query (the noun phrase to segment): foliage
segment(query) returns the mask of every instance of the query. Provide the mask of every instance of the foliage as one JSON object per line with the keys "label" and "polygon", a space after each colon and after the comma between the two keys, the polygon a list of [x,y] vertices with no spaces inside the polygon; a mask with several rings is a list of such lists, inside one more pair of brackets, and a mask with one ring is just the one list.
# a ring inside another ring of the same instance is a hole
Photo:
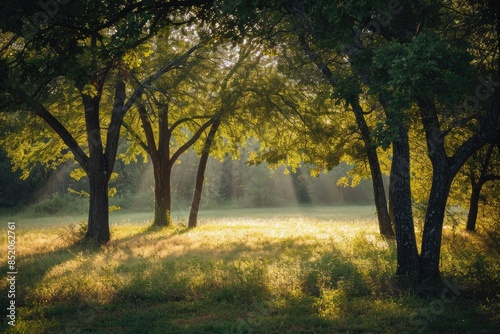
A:
{"label": "foliage", "polygon": [[54,194],[31,205],[23,213],[32,216],[39,217],[57,215],[65,215],[84,214],[88,205],[88,200],[83,199],[78,196],[66,195],[62,195],[58,193],[54,193]]}
{"label": "foliage", "polygon": [[2,185],[2,189],[0,192],[0,208],[5,209],[21,209],[22,205],[27,205],[32,199],[33,194],[47,182],[48,174],[41,166],[37,166],[27,180],[21,180],[22,175],[20,171],[13,172],[11,163],[6,154],[3,150],[0,150],[0,182]]}
{"label": "foliage", "polygon": [[390,91],[394,104],[393,108],[403,110],[409,108],[414,100],[415,96],[424,96],[443,104],[451,106],[467,92],[471,73],[469,64],[473,57],[465,50],[465,46],[451,46],[431,32],[424,32],[416,36],[408,45],[392,41],[377,49],[373,55],[374,83],[370,88],[370,93],[381,94]]}

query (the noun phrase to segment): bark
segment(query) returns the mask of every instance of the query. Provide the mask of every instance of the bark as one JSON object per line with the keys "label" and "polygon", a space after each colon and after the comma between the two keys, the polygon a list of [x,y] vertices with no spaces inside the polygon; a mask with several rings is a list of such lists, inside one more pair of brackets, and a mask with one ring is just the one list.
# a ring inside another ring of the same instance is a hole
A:
{"label": "bark", "polygon": [[221,83],[221,90],[222,96],[221,100],[222,104],[218,111],[209,121],[204,124],[193,138],[191,146],[194,142],[208,126],[211,126],[203,148],[198,169],[193,197],[188,224],[189,229],[197,226],[197,221],[203,188],[204,182],[204,177],[210,151],[217,132],[221,124],[223,118],[226,113],[235,109],[239,96],[236,92],[228,89],[228,84],[245,60],[251,53],[251,49],[246,49],[240,55],[238,60]]}
{"label": "bark", "polygon": [[472,232],[476,230],[476,226],[479,204],[480,194],[482,185],[475,185],[472,189],[472,191],[469,204],[469,209],[466,227],[466,230]]}
{"label": "bark", "polygon": [[[370,167],[372,179],[375,204],[376,207],[380,234],[387,236],[394,236],[390,218],[381,170],[376,149],[372,144],[370,136],[370,130],[365,119],[362,108],[359,102],[359,97],[355,97],[352,101],[348,101],[353,109],[357,125],[358,125],[365,148]],[[328,81],[333,88],[337,83],[329,66],[322,58],[322,56],[311,48],[304,34],[298,34],[299,42],[304,51],[309,58]]]}
{"label": "bark", "polygon": [[380,234],[387,236],[394,236],[394,232],[392,228],[391,221],[387,205],[387,201],[385,192],[383,179],[376,149],[372,144],[370,136],[370,131],[363,114],[363,111],[357,100],[351,104],[355,115],[356,121],[360,130],[366,151],[367,156],[369,163],[373,186],[375,205],[376,207]]}
{"label": "bark", "polygon": [[106,171],[102,170],[99,170],[89,175],[90,192],[90,200],[88,222],[88,228],[84,239],[97,243],[99,245],[107,243],[110,239],[109,221],[108,190],[108,176]]}
{"label": "bark", "polygon": [[460,145],[451,158],[447,156],[444,143],[444,134],[440,129],[440,125],[434,103],[428,99],[418,98],[419,108],[425,132],[428,151],[428,155],[432,163],[433,173],[431,189],[425,218],[420,259],[420,274],[422,279],[434,279],[439,277],[439,264],[443,223],[447,200],[452,182],[459,170],[474,153],[489,142],[494,141],[497,133],[497,127],[500,109],[500,91],[496,90],[493,96],[493,102],[490,110],[482,120],[481,127],[475,134]]}
{"label": "bark", "polygon": [[[88,170],[87,174],[89,178],[89,190],[90,200],[88,225],[85,239],[96,243],[100,245],[105,243],[110,240],[109,221],[108,192],[108,184],[111,171],[108,167],[108,160],[103,147],[101,136],[99,112],[100,110],[100,88],[99,94],[93,97],[82,94],[82,99],[84,108],[87,137],[89,152]],[[102,90],[102,80],[96,80],[101,88]],[[110,157],[114,163],[115,157]]]}
{"label": "bark", "polygon": [[419,269],[419,260],[413,221],[411,196],[410,177],[410,154],[407,130],[403,124],[399,124],[398,128],[399,138],[393,142],[393,158],[390,179],[390,187],[392,206],[397,210],[393,210],[397,247],[397,275],[404,275],[417,276]]}
{"label": "bark", "polygon": [[[93,96],[82,94],[82,99],[84,111],[89,154],[87,155],[65,126],[40,103],[29,96],[25,93],[14,90],[10,92],[23,101],[56,132],[72,152],[75,159],[85,171],[89,178],[90,194],[90,201],[88,227],[85,238],[100,244],[106,243],[110,239],[109,224],[108,191],[109,178],[114,168],[120,135],[120,129],[125,115],[132,106],[144,93],[145,88],[171,69],[201,46],[203,44],[198,44],[186,52],[184,56],[168,63],[151,76],[146,79],[143,84],[136,88],[126,103],[126,88],[124,82],[120,76],[116,81],[113,108],[110,122],[106,135],[106,142],[104,146],[101,136],[100,102],[105,81],[109,72],[109,68],[92,78],[97,90],[97,95]],[[96,44],[95,39],[91,43]]]}
{"label": "bark", "polygon": [[[390,219],[393,224],[394,224],[395,220],[394,205],[394,183],[389,180],[388,199],[388,210]],[[391,167],[390,175],[391,175],[397,172],[393,169],[395,169],[396,165],[392,162]]]}
{"label": "bark", "polygon": [[392,141],[393,151],[393,158],[391,166],[389,188],[389,212],[390,218],[394,225],[396,234],[397,252],[397,268],[396,275],[402,275],[417,276],[419,271],[419,262],[418,251],[416,241],[412,209],[410,174],[410,151],[409,144],[408,129],[402,118],[401,111],[392,109],[388,100],[380,97],[380,101],[384,109],[387,119],[397,133],[397,137]]}
{"label": "bark", "polygon": [[420,261],[421,269],[420,274],[423,279],[434,279],[440,277],[439,269],[442,235],[442,231],[447,199],[450,191],[451,182],[454,176],[450,176],[445,164],[434,164],[432,183],[425,219],[423,235],[422,236],[422,247],[420,257]]}
{"label": "bark", "polygon": [[500,180],[500,175],[485,175],[473,186],[471,196],[469,202],[469,210],[467,222],[466,226],[466,230],[471,231],[475,231],[476,227],[477,218],[479,209],[479,201],[481,197],[481,192],[484,184],[490,181]]}
{"label": "bark", "polygon": [[427,147],[427,153],[431,161],[433,170],[432,181],[425,217],[424,228],[422,239],[422,245],[420,257],[420,276],[424,279],[433,279],[439,277],[439,264],[442,234],[442,229],[447,199],[449,193],[451,182],[454,176],[450,176],[451,172],[448,168],[448,158],[446,154],[444,143],[444,135],[440,129],[440,125],[434,103],[430,100],[426,99],[419,99],[419,109],[425,132]]}
{"label": "bark", "polygon": [[217,131],[219,127],[221,122],[221,118],[219,117],[214,120],[214,121],[211,127],[204,145],[200,159],[197,173],[195,186],[189,218],[188,224],[188,228],[194,228],[197,226],[198,218],[198,214],[200,206],[204,182],[205,176],[205,172],[211,148]]}
{"label": "bark", "polygon": [[142,142],[139,136],[135,133],[133,129],[126,125],[127,130],[138,140],[140,144],[148,153],[151,158],[153,166],[153,172],[155,180],[155,187],[154,191],[155,197],[155,210],[153,226],[160,227],[165,227],[171,225],[171,175],[172,167],[182,153],[189,149],[213,121],[209,120],[203,124],[199,128],[188,141],[172,153],[170,147],[170,141],[173,131],[184,123],[198,119],[204,119],[208,117],[200,116],[180,119],[169,127],[169,113],[168,104],[158,111],[158,146],[156,142],[153,129],[145,105],[141,103],[138,109],[143,129],[145,133],[146,143]]}
{"label": "bark", "polygon": [[479,201],[482,189],[485,183],[489,181],[493,181],[500,178],[500,176],[494,175],[489,175],[488,171],[491,159],[495,145],[491,144],[488,148],[484,159],[481,163],[481,169],[480,174],[478,179],[476,179],[473,168],[471,168],[470,174],[470,178],[472,186],[472,190],[470,199],[469,204],[469,210],[466,228],[467,231],[475,231],[476,227],[477,218],[479,205]]}
{"label": "bark", "polygon": [[160,227],[166,227],[171,225],[171,187],[170,183],[171,173],[171,168],[168,167],[166,168],[155,167],[154,170],[155,182],[154,197],[155,201],[154,216],[153,226]]}

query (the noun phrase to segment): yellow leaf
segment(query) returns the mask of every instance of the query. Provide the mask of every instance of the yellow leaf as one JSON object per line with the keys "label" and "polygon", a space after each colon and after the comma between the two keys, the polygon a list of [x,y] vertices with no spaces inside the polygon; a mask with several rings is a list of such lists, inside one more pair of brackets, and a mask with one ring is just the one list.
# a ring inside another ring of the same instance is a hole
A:
{"label": "yellow leaf", "polygon": [[74,180],[78,181],[83,177],[87,176],[86,172],[80,167],[75,169],[70,173],[70,175]]}
{"label": "yellow leaf", "polygon": [[337,182],[337,186],[339,186],[348,187],[349,185],[349,181],[347,177],[341,177]]}
{"label": "yellow leaf", "polygon": [[83,87],[82,94],[87,95],[91,97],[96,97],[98,94],[98,92],[95,86],[91,84],[88,84]]}

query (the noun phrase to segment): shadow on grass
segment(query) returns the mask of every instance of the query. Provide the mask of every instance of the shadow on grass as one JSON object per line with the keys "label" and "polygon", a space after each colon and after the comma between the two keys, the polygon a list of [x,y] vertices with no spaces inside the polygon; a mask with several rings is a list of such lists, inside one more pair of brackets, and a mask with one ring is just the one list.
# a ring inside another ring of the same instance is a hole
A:
{"label": "shadow on grass", "polygon": [[[51,269],[86,252],[89,258],[100,254],[106,259],[119,250],[128,255],[108,269],[110,278],[121,278],[119,285],[115,286],[111,297],[100,305],[90,304],[79,295],[62,300],[53,299],[49,302],[22,297],[18,301],[26,310],[33,309],[24,319],[32,322],[31,332],[68,332],[68,323],[81,332],[104,333],[230,333],[383,332],[402,332],[410,328],[409,332],[418,332],[418,328],[411,324],[411,317],[430,305],[437,294],[423,296],[409,292],[407,287],[401,286],[383,264],[394,259],[394,242],[387,240],[387,249],[368,247],[356,253],[357,259],[345,254],[334,245],[328,245],[327,251],[318,253],[317,245],[309,243],[299,236],[289,238],[239,243],[237,239],[225,244],[203,243],[163,257],[156,256],[163,243],[186,241],[191,230],[184,228],[170,228],[164,229],[148,228],[141,232],[115,240],[102,249],[89,249],[79,245],[22,258],[23,278],[20,290],[33,291]],[[451,321],[457,317],[455,306],[449,306],[444,312],[426,320],[430,329],[439,328],[440,319]],[[480,316],[480,304],[463,306],[459,307],[476,310],[466,312],[458,310],[459,314],[471,316],[477,320]],[[159,245],[158,250],[152,247],[150,256],[137,255],[133,247]],[[462,326],[455,325],[457,332],[472,325],[472,320]],[[487,317],[481,317],[483,328],[494,328],[486,324]],[[2,299],[7,295],[2,290]]]}

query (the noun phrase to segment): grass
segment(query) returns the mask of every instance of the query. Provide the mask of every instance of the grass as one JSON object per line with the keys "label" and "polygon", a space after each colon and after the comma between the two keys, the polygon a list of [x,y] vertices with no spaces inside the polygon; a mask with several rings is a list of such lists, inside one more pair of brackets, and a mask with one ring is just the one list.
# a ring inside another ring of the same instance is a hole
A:
{"label": "grass", "polygon": [[[469,234],[457,229],[446,228],[443,243],[443,282],[418,284],[395,278],[395,242],[379,237],[373,207],[311,207],[285,209],[209,211],[202,213],[200,226],[194,230],[185,229],[186,212],[173,213],[179,225],[161,230],[149,230],[150,215],[121,212],[112,214],[111,222],[113,239],[107,246],[95,250],[71,244],[71,231],[62,227],[81,221],[84,217],[47,218],[39,219],[18,217],[17,261],[19,269],[16,300],[18,317],[14,329],[6,324],[7,283],[4,279],[0,284],[2,315],[1,329],[8,333],[400,333],[495,333],[500,323],[500,301],[497,289],[500,275],[498,253],[490,248],[486,253],[487,241],[483,233]],[[6,245],[6,230],[2,226],[0,240]],[[6,260],[2,257],[1,270],[7,271]]]}

